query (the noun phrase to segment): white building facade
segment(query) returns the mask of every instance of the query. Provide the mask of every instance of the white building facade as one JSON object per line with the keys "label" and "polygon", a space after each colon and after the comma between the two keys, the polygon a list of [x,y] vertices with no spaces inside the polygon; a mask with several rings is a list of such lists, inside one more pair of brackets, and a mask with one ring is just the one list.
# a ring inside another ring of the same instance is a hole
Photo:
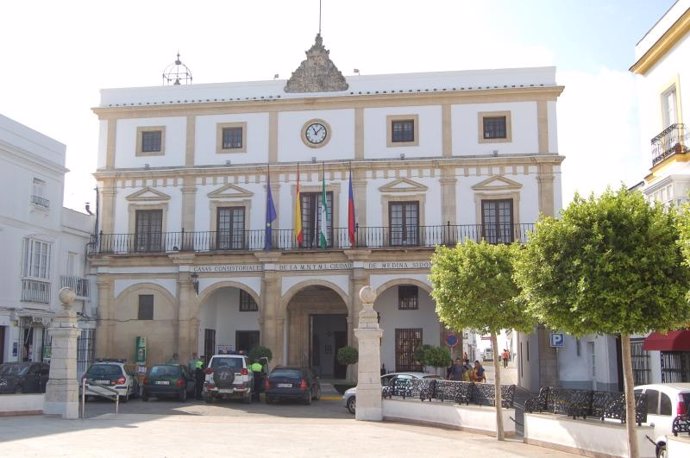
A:
{"label": "white building facade", "polygon": [[[640,112],[640,126],[643,150],[649,152],[650,170],[639,187],[648,199],[670,204],[681,204],[688,201],[690,194],[690,126],[684,116],[690,115],[690,98],[687,94],[690,89],[690,0],[678,0],[635,46],[635,64],[629,69],[638,76],[638,85]],[[664,335],[656,333],[632,340],[633,361],[636,383],[681,382],[690,382],[690,330],[681,330]]]}
{"label": "white building facade", "polygon": [[93,352],[93,339],[95,327],[95,311],[91,295],[95,285],[87,278],[86,247],[94,230],[94,218],[62,207],[65,169],[65,146],[54,140],[0,114],[0,179],[5,190],[5,197],[0,202],[0,244],[3,256],[0,272],[0,362],[19,361],[41,361],[50,359],[50,343],[47,329],[55,312],[59,310],[58,290],[63,287],[72,287],[78,297],[75,305],[82,318],[80,325],[83,329],[80,341],[80,365],[83,370]]}
{"label": "white building facade", "polygon": [[[554,67],[344,77],[335,67],[319,36],[290,80],[102,90],[101,104],[94,109],[101,123],[97,177],[99,190],[99,237],[90,257],[98,277],[99,301],[98,356],[133,358],[140,337],[145,337],[148,364],[166,360],[175,352],[185,361],[193,352],[207,356],[222,350],[247,350],[258,343],[272,349],[275,364],[310,365],[326,377],[344,377],[347,370],[334,359],[338,348],[356,344],[354,334],[361,305],[357,292],[368,284],[378,293],[375,305],[383,331],[381,360],[387,371],[420,369],[412,354],[418,344],[444,345],[446,335],[460,330],[447,330],[438,322],[429,279],[430,257],[436,244],[452,244],[469,238],[497,243],[523,241],[540,214],[554,215],[561,209],[560,157],[557,148],[556,100],[564,88],[556,84]],[[269,209],[268,189],[276,214]]]}

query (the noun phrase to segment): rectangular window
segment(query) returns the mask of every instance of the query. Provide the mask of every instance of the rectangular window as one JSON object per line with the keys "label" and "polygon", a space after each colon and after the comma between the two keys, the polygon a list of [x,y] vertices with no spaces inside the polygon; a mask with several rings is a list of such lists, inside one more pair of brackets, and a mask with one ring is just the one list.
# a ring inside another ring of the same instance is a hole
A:
{"label": "rectangular window", "polygon": [[506,120],[506,116],[499,116],[495,117],[483,117],[483,139],[503,139],[507,138]]}
{"label": "rectangular window", "polygon": [[242,127],[229,127],[222,130],[223,144],[223,149],[233,149],[242,148],[243,144],[242,139]]}
{"label": "rectangular window", "polygon": [[389,202],[389,242],[390,246],[417,246],[419,243],[419,203],[415,201],[411,202]]}
{"label": "rectangular window", "polygon": [[414,310],[418,309],[418,287],[414,285],[402,285],[398,287],[398,309],[403,310]]}
{"label": "rectangular window", "polygon": [[217,210],[217,248],[221,250],[245,249],[245,207],[219,207]]}
{"label": "rectangular window", "polygon": [[136,210],[135,246],[135,250],[141,252],[159,252],[163,250],[162,239],[162,222],[163,210]]}
{"label": "rectangular window", "polygon": [[154,299],[154,295],[138,295],[138,320],[153,320]]}
{"label": "rectangular window", "polygon": [[164,154],[165,138],[164,127],[150,127],[137,127],[137,140],[136,155],[160,155]]}
{"label": "rectangular window", "polygon": [[254,312],[258,311],[258,306],[253,297],[249,294],[243,290],[240,290],[239,299],[239,312]]}
{"label": "rectangular window", "polygon": [[27,277],[43,279],[49,279],[50,271],[50,264],[51,248],[50,243],[29,238],[24,240],[24,258],[23,275]]}
{"label": "rectangular window", "polygon": [[500,200],[481,200],[482,234],[483,238],[489,243],[495,244],[500,243],[512,243],[514,239],[513,234],[513,203],[512,199],[504,199]]}
{"label": "rectangular window", "polygon": [[401,120],[399,121],[392,121],[391,129],[392,131],[392,135],[391,142],[412,142],[415,140],[414,129],[414,120]]}
{"label": "rectangular window", "polygon": [[[321,228],[321,210],[322,192],[314,192],[312,193],[300,193],[301,201],[302,223],[303,238],[304,240],[302,247],[307,248],[315,248],[319,247],[319,236]],[[328,246],[333,247],[333,193],[329,191],[326,195],[327,208],[326,215],[326,231],[328,238]]]}
{"label": "rectangular window", "polygon": [[690,352],[661,352],[661,383],[675,383],[690,382]]}
{"label": "rectangular window", "polygon": [[662,121],[664,129],[678,122],[677,111],[677,102],[676,89],[674,85],[672,87],[663,92],[661,97],[662,115]]}
{"label": "rectangular window", "polygon": [[49,200],[46,198],[47,194],[46,186],[46,182],[38,178],[33,178],[33,185],[32,190],[31,203],[37,206],[45,209],[49,208]]}
{"label": "rectangular window", "polygon": [[247,126],[246,122],[233,122],[231,123],[221,123],[216,125],[216,151],[218,154],[227,153],[235,153],[246,152],[247,135]]}
{"label": "rectangular window", "polygon": [[636,340],[631,340],[631,357],[634,382],[635,386],[643,385],[651,383],[650,372],[649,353],[643,349],[644,339],[638,339]]}
{"label": "rectangular window", "polygon": [[395,370],[398,372],[403,371],[423,371],[422,365],[417,362],[414,355],[415,350],[423,343],[423,328],[410,328],[408,329],[395,329],[395,358],[396,366]]}

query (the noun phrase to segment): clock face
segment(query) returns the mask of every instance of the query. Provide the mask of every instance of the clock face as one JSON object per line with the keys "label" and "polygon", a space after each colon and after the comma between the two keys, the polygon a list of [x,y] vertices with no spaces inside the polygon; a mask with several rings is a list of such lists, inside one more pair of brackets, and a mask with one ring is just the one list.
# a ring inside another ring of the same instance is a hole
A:
{"label": "clock face", "polygon": [[323,123],[319,122],[313,122],[308,125],[304,133],[306,140],[310,143],[314,145],[320,145],[324,143],[327,138],[328,134],[328,129]]}

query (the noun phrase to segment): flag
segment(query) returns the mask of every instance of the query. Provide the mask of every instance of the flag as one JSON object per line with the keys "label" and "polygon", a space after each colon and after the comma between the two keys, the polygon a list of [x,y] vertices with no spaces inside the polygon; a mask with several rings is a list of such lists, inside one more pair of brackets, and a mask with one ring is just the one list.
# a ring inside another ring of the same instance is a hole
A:
{"label": "flag", "polygon": [[322,193],[320,213],[320,225],[319,244],[320,248],[324,249],[328,246],[327,223],[327,201],[326,197],[325,174],[325,167],[322,173]]}
{"label": "flag", "polygon": [[355,245],[355,209],[353,193],[352,178],[352,170],[350,169],[349,185],[348,206],[348,233],[350,244],[353,248]]}
{"label": "flag", "polygon": [[270,168],[267,173],[267,192],[266,215],[265,242],[264,250],[272,250],[272,224],[277,216],[272,196],[270,181]]}
{"label": "flag", "polygon": [[294,233],[297,245],[299,248],[303,242],[302,219],[300,186],[300,182],[299,163],[297,169],[297,176],[296,195],[295,199],[294,222]]}

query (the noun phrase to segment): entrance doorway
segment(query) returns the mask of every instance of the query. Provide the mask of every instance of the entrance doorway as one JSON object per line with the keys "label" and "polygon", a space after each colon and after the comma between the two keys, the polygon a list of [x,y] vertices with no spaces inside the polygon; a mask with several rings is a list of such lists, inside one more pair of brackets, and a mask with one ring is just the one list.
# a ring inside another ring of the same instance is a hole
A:
{"label": "entrance doorway", "polygon": [[311,358],[310,357],[311,365],[315,372],[322,377],[337,378],[345,378],[347,367],[338,363],[336,358],[337,350],[347,345],[347,328],[346,315],[326,315],[320,314],[310,316],[311,340],[310,350]]}
{"label": "entrance doorway", "polygon": [[260,331],[236,331],[235,348],[237,351],[241,351],[247,354],[255,347],[259,345],[260,341]]}

